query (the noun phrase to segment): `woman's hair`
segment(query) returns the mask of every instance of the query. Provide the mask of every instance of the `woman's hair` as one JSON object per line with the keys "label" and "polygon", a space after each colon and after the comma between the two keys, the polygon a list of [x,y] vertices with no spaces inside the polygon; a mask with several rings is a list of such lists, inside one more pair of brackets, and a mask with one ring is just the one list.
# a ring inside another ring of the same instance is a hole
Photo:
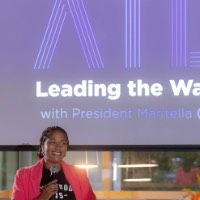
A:
{"label": "woman's hair", "polygon": [[42,146],[44,143],[49,137],[50,136],[57,131],[59,131],[63,133],[65,135],[67,143],[67,146],[69,146],[69,142],[67,132],[62,128],[58,126],[51,126],[53,127],[49,127],[44,130],[41,136],[40,141],[39,149],[38,150],[37,155],[39,158],[43,158],[44,155],[43,154]]}

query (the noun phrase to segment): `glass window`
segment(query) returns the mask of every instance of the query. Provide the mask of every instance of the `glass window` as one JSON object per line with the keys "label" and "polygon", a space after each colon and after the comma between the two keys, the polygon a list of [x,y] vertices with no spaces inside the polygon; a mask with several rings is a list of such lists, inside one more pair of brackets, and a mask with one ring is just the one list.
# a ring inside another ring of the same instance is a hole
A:
{"label": "glass window", "polygon": [[[123,192],[144,191],[181,191],[185,188],[196,191],[199,190],[198,178],[200,175],[200,151],[174,151],[170,150],[160,151],[141,151],[139,150],[135,151],[68,151],[65,161],[78,167],[85,167],[88,177],[95,192],[104,200],[103,193],[110,192],[105,199],[106,199],[115,192],[121,191],[120,195],[123,199]],[[0,190],[11,190],[14,177],[17,169],[21,167],[30,165],[36,163],[38,159],[35,151],[0,151]]]}
{"label": "glass window", "polygon": [[[156,152],[126,151],[128,152],[114,152],[113,162],[115,167],[113,175],[113,190],[152,190],[157,191],[166,190],[168,191],[181,190],[184,188],[192,189],[194,190],[198,189],[198,176],[200,173],[200,167],[199,152],[175,152],[165,152],[160,151]],[[121,184],[121,187],[115,187],[115,182],[119,182],[117,185]]]}

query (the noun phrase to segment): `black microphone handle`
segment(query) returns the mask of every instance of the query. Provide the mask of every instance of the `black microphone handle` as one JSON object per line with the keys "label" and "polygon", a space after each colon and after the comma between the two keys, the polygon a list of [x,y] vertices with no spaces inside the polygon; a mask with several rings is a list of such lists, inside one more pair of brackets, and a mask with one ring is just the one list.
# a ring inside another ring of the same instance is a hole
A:
{"label": "black microphone handle", "polygon": [[56,194],[52,195],[50,199],[48,200],[55,200],[55,195]]}
{"label": "black microphone handle", "polygon": [[[56,173],[53,173],[51,178],[52,178],[51,182],[52,181],[56,179]],[[55,194],[51,196],[50,200],[55,200],[56,198],[56,194]]]}
{"label": "black microphone handle", "polygon": [[[53,194],[49,200],[55,200],[56,198],[56,194],[54,194],[54,196]],[[52,180],[55,180],[56,179],[56,175],[55,172],[52,176]]]}
{"label": "black microphone handle", "polygon": [[[57,169],[56,171],[52,170],[54,171],[50,171],[52,172],[51,181],[55,180],[56,178]],[[55,200],[56,198],[56,194],[54,194],[54,196],[53,194],[49,200]]]}

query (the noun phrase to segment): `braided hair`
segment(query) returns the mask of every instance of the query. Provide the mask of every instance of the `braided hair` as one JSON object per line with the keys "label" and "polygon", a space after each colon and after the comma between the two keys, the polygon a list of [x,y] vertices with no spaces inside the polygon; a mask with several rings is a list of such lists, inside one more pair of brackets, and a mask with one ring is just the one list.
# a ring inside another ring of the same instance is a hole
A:
{"label": "braided hair", "polygon": [[58,126],[53,126],[46,128],[42,133],[40,140],[40,143],[39,148],[37,154],[38,158],[43,158],[44,155],[43,154],[42,146],[44,143],[49,137],[51,135],[57,131],[59,131],[63,133],[65,135],[67,143],[67,146],[69,146],[69,142],[67,132],[62,128]]}

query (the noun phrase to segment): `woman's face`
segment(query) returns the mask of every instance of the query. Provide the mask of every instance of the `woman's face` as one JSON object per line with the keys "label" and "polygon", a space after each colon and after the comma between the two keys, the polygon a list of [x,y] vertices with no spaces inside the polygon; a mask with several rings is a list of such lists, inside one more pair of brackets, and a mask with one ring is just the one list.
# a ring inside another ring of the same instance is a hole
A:
{"label": "woman's face", "polygon": [[53,165],[60,166],[62,160],[65,156],[67,151],[67,142],[66,137],[64,133],[60,131],[56,131],[50,135],[44,143],[42,147],[44,152],[44,159],[46,167],[50,167]]}

